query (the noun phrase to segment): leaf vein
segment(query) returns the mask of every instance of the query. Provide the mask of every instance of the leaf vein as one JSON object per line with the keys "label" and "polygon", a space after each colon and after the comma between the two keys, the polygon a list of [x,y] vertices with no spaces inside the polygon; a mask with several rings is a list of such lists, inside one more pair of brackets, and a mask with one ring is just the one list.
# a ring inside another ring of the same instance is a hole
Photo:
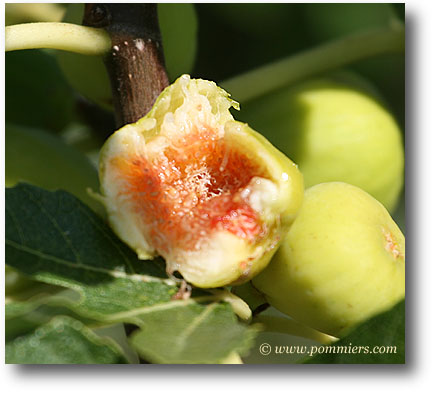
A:
{"label": "leaf vein", "polygon": [[99,229],[106,238],[112,245],[112,246],[116,248],[124,260],[126,265],[132,273],[136,273],[136,269],[131,261],[130,261],[122,250],[119,244],[110,236],[108,234],[105,229],[96,222],[83,207],[79,207],[80,210],[89,220],[97,229]]}
{"label": "leaf vein", "polygon": [[14,224],[16,228],[20,238],[22,244],[25,243],[25,237],[20,225],[15,215],[8,205],[6,201],[5,204],[5,211],[9,213]]}
{"label": "leaf vein", "polygon": [[18,243],[8,239],[5,239],[5,243],[17,249],[50,261],[56,262],[56,263],[70,267],[75,268],[83,269],[91,271],[109,275],[115,278],[134,280],[144,282],[157,282],[166,284],[170,286],[177,285],[172,280],[168,279],[159,278],[147,275],[132,274],[130,275],[122,271],[110,270],[82,263],[83,262],[74,262],[62,259]]}
{"label": "leaf vein", "polygon": [[66,235],[61,228],[57,222],[48,212],[42,204],[36,200],[31,191],[30,191],[24,187],[23,186],[23,190],[27,193],[29,197],[40,209],[46,216],[48,219],[60,234],[63,239],[72,252],[78,263],[81,264],[80,259],[80,257],[78,253],[74,247],[71,241]]}
{"label": "leaf vein", "polygon": [[215,295],[210,295],[208,296],[202,296],[189,299],[185,300],[172,300],[168,302],[164,303],[158,303],[154,305],[146,306],[137,308],[127,311],[125,311],[113,314],[107,317],[107,320],[114,321],[120,321],[133,319],[143,325],[143,322],[138,316],[160,311],[164,311],[172,308],[179,307],[184,307],[189,305],[198,303],[203,302],[215,300]]}
{"label": "leaf vein", "polygon": [[211,312],[217,305],[217,303],[213,303],[205,308],[205,310],[191,321],[190,325],[186,328],[182,334],[178,339],[178,343],[179,353],[183,351],[187,340],[198,327],[198,326],[204,322]]}

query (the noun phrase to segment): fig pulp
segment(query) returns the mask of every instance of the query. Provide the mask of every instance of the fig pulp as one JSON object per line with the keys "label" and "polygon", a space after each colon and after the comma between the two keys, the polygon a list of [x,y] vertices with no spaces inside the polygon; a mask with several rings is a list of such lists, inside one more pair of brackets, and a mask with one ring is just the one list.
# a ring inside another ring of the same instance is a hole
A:
{"label": "fig pulp", "polygon": [[134,124],[127,125],[111,136],[101,152],[100,174],[103,197],[111,225],[119,236],[136,251],[140,259],[150,259],[159,254],[165,258],[169,275],[177,271],[189,282],[200,287],[213,287],[241,283],[249,279],[266,266],[294,219],[302,200],[303,190],[302,176],[295,165],[261,136],[246,125],[235,121],[229,111],[230,106],[237,107],[237,103],[230,99],[227,93],[209,81],[191,79],[185,74],[162,93],[150,113]]}

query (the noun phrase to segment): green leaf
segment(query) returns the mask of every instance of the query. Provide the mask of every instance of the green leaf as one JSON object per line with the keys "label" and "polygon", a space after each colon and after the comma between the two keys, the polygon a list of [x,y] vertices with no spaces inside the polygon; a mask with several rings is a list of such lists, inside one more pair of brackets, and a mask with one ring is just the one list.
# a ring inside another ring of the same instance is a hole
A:
{"label": "green leaf", "polygon": [[31,291],[31,297],[34,293],[33,290],[35,286],[45,285],[34,281],[28,278],[22,274],[6,265],[5,268],[5,297],[12,297],[21,296],[21,293]]}
{"label": "green leaf", "polygon": [[59,292],[55,294],[45,293],[43,287],[41,292],[34,296],[25,300],[7,298],[5,306],[5,339],[7,342],[21,335],[27,334],[39,326],[48,322],[57,315],[61,315],[70,316],[86,324],[94,323],[97,325],[96,321],[79,315],[69,307],[73,298],[79,299],[78,293],[67,289],[62,289],[55,287],[59,289]]}
{"label": "green leaf", "polygon": [[55,318],[48,323],[37,328],[33,333],[19,337],[12,341],[6,344],[5,359],[7,364],[98,364],[125,363],[126,361],[117,347],[111,340],[99,337],[86,327],[79,321],[66,316],[60,316]]}
{"label": "green leaf", "polygon": [[42,50],[27,50],[21,51],[9,52],[5,54],[5,116],[6,122],[11,122],[32,127],[38,127],[56,131],[62,130],[71,120],[74,113],[74,101],[73,92],[65,80],[53,56]]}
{"label": "green leaf", "polygon": [[405,364],[405,301],[402,301],[392,309],[384,313],[378,315],[370,319],[358,327],[347,336],[330,346],[324,347],[324,354],[320,354],[306,361],[306,363],[315,364]]}
{"label": "green leaf", "polygon": [[43,130],[14,125],[6,123],[5,132],[5,182],[7,186],[12,186],[19,182],[28,182],[47,189],[64,189],[75,195],[99,213],[104,213],[102,205],[87,194],[87,187],[97,191],[99,187],[98,172],[86,156],[72,147],[67,145],[59,138]]}
{"label": "green leaf", "polygon": [[[6,260],[8,264],[36,280],[73,289],[81,294],[81,301],[68,306],[80,314],[106,323],[131,322],[142,328],[133,337],[133,344],[142,355],[152,362],[187,363],[214,363],[222,361],[234,352],[245,353],[251,345],[256,330],[239,323],[230,305],[225,303],[206,305],[197,303],[217,299],[218,295],[204,295],[186,300],[170,300],[177,291],[177,285],[165,276],[165,265],[158,260],[150,261],[138,260],[135,253],[120,241],[103,221],[73,196],[63,191],[50,192],[27,184],[21,184],[13,188],[6,189]],[[202,295],[198,290],[194,295]]]}
{"label": "green leaf", "polygon": [[228,304],[212,303],[208,305],[183,302],[171,302],[169,306],[154,306],[152,310],[138,316],[138,323],[142,329],[131,336],[131,342],[138,352],[147,360],[154,363],[183,364],[199,364],[218,363],[224,360],[233,352],[245,354],[252,345],[257,329],[239,323]]}
{"label": "green leaf", "polygon": [[25,314],[31,311],[35,308],[35,305],[31,302],[26,301],[22,302],[18,301],[12,301],[14,302],[9,302],[5,304],[5,319],[8,319]]}
{"label": "green leaf", "polygon": [[101,323],[79,315],[69,308],[70,305],[69,300],[74,295],[79,297],[77,293],[69,289],[64,289],[55,295],[49,295],[43,292],[25,301],[7,300],[5,308],[5,341],[8,342],[20,336],[27,335],[42,325],[48,323],[55,317],[59,315],[68,316],[83,323],[85,325],[94,327],[94,331],[97,335],[110,338],[118,345],[129,362],[134,363],[139,363],[139,359],[135,351],[130,348],[123,324],[117,324]]}
{"label": "green leaf", "polygon": [[163,264],[159,260],[151,261],[138,261],[136,254],[119,240],[105,223],[81,202],[65,191],[50,192],[27,184],[21,184],[6,190],[6,246],[5,255],[7,264],[36,280],[73,289],[79,292],[82,297],[76,309],[98,319],[104,315],[169,301],[176,292],[177,288],[165,275]]}

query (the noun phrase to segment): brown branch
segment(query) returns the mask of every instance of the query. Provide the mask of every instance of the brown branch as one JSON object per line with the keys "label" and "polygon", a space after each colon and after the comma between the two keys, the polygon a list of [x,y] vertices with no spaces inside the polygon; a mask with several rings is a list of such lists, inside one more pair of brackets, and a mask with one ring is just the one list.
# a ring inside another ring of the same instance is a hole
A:
{"label": "brown branch", "polygon": [[165,67],[160,30],[158,21],[156,4],[110,4],[96,3],[85,5],[83,25],[104,28],[109,32],[112,42],[112,49],[104,58],[111,84],[117,127],[137,121],[149,111],[160,93],[169,83]]}

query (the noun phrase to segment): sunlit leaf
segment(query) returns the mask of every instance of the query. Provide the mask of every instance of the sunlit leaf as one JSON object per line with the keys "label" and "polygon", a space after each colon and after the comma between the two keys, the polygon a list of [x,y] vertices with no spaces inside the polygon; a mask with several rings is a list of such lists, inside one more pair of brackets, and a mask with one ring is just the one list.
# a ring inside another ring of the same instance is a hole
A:
{"label": "sunlit leaf", "polygon": [[81,202],[65,191],[50,192],[27,184],[21,184],[13,188],[6,189],[6,263],[36,280],[73,289],[79,292],[82,298],[78,305],[85,313],[103,315],[168,301],[177,290],[166,277],[160,261],[140,261],[134,252],[121,242],[104,222]]}
{"label": "sunlit leaf", "polygon": [[31,333],[27,335],[21,336],[6,344],[5,358],[6,363],[13,364],[97,364],[126,363],[125,359],[117,347],[111,340],[97,336],[91,330],[84,326],[81,322],[66,316],[58,316],[46,324],[41,326]]}
{"label": "sunlit leaf", "polygon": [[157,363],[180,364],[218,363],[225,359],[234,351],[245,355],[253,343],[256,330],[238,322],[229,305],[214,303],[207,305],[192,303],[184,306],[178,305],[171,307],[154,307],[153,311],[142,314],[138,319],[142,329],[133,335],[132,343],[140,354],[148,360]]}

